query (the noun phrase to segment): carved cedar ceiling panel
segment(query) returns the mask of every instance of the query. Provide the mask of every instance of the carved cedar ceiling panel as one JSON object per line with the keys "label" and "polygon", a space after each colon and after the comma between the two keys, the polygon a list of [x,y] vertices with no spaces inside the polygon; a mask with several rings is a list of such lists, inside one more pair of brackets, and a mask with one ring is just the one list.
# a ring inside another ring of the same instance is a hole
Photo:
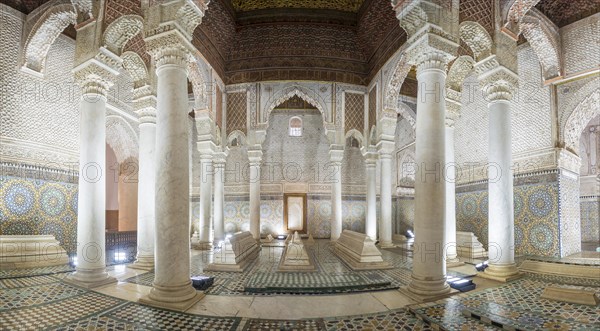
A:
{"label": "carved cedar ceiling panel", "polygon": [[539,10],[560,28],[567,25],[594,14],[600,12],[600,0],[541,0],[535,7]]}
{"label": "carved cedar ceiling panel", "polygon": [[106,11],[104,23],[105,27],[120,17],[126,15],[137,15],[142,16],[141,4],[141,0],[106,0],[106,5],[105,9]]}
{"label": "carved cedar ceiling panel", "polygon": [[233,7],[236,11],[248,11],[265,9],[282,8],[324,9],[344,11],[353,12],[357,12],[364,0],[231,0]]}
{"label": "carved cedar ceiling panel", "polygon": [[307,1],[281,2],[260,1],[260,6],[244,1],[237,3],[227,0],[213,0],[201,25],[196,29],[193,42],[227,84],[231,84],[269,80],[310,80],[333,81],[364,85],[372,78],[385,62],[405,41],[405,35],[400,27],[388,0],[369,0],[356,2],[354,10],[348,10],[348,5],[336,10],[336,1]]}
{"label": "carved cedar ceiling panel", "polygon": [[468,0],[461,0],[459,10],[459,22],[469,21],[473,21],[478,23],[482,25],[490,35],[494,36],[494,1]]}
{"label": "carved cedar ceiling panel", "polygon": [[6,4],[7,5],[25,14],[29,14],[30,13],[35,9],[39,7],[45,3],[51,1],[49,0],[1,0],[0,3]]}

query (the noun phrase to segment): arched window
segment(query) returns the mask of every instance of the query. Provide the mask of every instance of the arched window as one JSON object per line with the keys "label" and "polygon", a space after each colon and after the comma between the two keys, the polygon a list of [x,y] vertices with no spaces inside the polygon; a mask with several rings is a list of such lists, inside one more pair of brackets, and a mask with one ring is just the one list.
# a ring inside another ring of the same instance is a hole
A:
{"label": "arched window", "polygon": [[289,136],[295,137],[299,137],[302,136],[302,119],[298,117],[291,117],[289,121]]}

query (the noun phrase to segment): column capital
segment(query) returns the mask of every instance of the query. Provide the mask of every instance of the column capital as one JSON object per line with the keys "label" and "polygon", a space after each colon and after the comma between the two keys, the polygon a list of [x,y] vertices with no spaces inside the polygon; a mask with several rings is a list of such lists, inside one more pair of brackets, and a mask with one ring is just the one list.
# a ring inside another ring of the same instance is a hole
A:
{"label": "column capital", "polygon": [[417,67],[417,78],[423,73],[431,71],[441,71],[445,73],[447,72],[449,63],[454,57],[452,54],[442,51],[434,49],[429,46],[421,47],[422,48],[415,57],[415,63]]}
{"label": "column capital", "polygon": [[493,57],[483,63],[481,62],[476,65],[476,71],[478,74],[478,79],[486,100],[490,102],[508,101],[512,100],[514,94],[519,85],[519,78],[517,74],[509,69],[500,65]]}
{"label": "column capital", "polygon": [[379,141],[376,147],[380,158],[391,158],[391,154],[392,154],[395,148],[395,141],[389,140],[383,140]]}
{"label": "column capital", "polygon": [[149,7],[145,12],[144,32],[146,45],[148,52],[152,57],[155,62],[158,71],[162,65],[174,65],[182,67],[187,71],[188,69],[188,63],[192,56],[196,51],[194,47],[191,43],[193,33],[196,28],[201,22],[210,0],[176,0]]}
{"label": "column capital", "polygon": [[344,151],[343,146],[339,145],[332,145],[331,147],[330,145],[329,153],[330,159],[332,163],[341,163],[342,159],[343,159]]}
{"label": "column capital", "polygon": [[85,62],[73,69],[74,78],[76,83],[82,88],[82,95],[95,95],[100,96],[106,99],[109,91],[119,73],[117,70],[106,64],[96,59],[92,59]]}
{"label": "column capital", "polygon": [[208,157],[206,156],[210,155],[211,159],[217,149],[217,147],[212,140],[202,140],[196,142],[196,146],[198,151],[199,151],[200,157]]}
{"label": "column capital", "polygon": [[256,165],[260,166],[262,159],[263,154],[262,149],[249,149],[248,152],[248,158],[251,166],[256,166]]}
{"label": "column capital", "polygon": [[155,95],[153,95],[151,89],[149,85],[144,85],[144,86],[134,89],[133,93],[134,97],[134,108],[137,115],[140,121],[140,125],[147,124],[156,124],[156,119],[157,99]]}
{"label": "column capital", "polygon": [[188,73],[188,64],[192,59],[192,52],[189,41],[184,38],[176,29],[150,38],[145,39],[148,52],[154,61],[157,72],[164,66],[168,65],[177,66]]}
{"label": "column capital", "polygon": [[222,165],[223,167],[226,163],[227,153],[220,151],[218,151],[213,154],[213,162],[215,165],[216,166]]}

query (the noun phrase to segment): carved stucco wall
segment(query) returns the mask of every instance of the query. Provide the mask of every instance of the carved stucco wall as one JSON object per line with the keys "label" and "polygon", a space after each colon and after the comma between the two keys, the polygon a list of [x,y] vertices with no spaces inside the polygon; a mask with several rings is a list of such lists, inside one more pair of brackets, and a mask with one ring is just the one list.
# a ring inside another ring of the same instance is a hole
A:
{"label": "carved stucco wall", "polygon": [[[552,125],[550,99],[550,89],[542,85],[541,67],[533,50],[526,44],[519,47],[518,52],[518,60],[520,75],[519,81],[520,87],[511,104],[512,120],[512,147],[513,157],[526,152],[552,147],[552,133],[550,129]],[[456,162],[461,165],[471,162],[482,164],[486,162],[488,155],[488,114],[487,103],[484,99],[476,77],[472,75],[465,79],[463,86],[461,117],[456,121],[455,132],[455,144]]]}
{"label": "carved stucco wall", "polygon": [[0,149],[3,160],[25,160],[29,163],[37,163],[46,164],[50,162],[62,164],[69,162],[78,162],[78,153],[79,110],[78,108],[79,92],[70,72],[73,64],[74,41],[62,35],[57,38],[55,44],[49,49],[45,79],[41,80],[17,71],[23,21],[20,14],[7,7],[0,5],[2,24],[2,32],[0,36],[0,77],[2,113],[0,120],[0,134],[2,141]]}
{"label": "carved stucco wall", "polygon": [[[270,115],[266,139],[263,145],[263,164],[261,168],[261,183],[280,183],[281,181],[305,183],[324,183],[331,170],[326,169],[329,158],[329,143],[325,135],[322,116],[318,111],[314,110],[287,111],[283,110],[276,110]],[[289,119],[294,116],[299,116],[303,122],[302,137],[289,137],[288,128]],[[300,177],[298,173],[299,169],[302,173]]]}
{"label": "carved stucco wall", "polygon": [[565,71],[567,75],[573,74],[593,68],[597,68],[600,64],[600,43],[597,41],[600,34],[600,13],[598,13],[579,21],[561,28],[560,32],[562,40],[562,50],[564,58]]}
{"label": "carved stucco wall", "polygon": [[[0,136],[2,140],[0,151],[3,161],[43,165],[53,168],[66,168],[68,164],[77,164],[79,148],[79,110],[80,90],[71,73],[75,49],[75,41],[61,34],[49,49],[44,79],[36,78],[19,70],[17,61],[19,57],[23,19],[22,15],[3,5],[0,5],[0,17],[3,23],[0,38],[0,75],[2,114],[0,121]],[[131,78],[123,69],[109,92],[109,103],[121,111],[107,110],[107,141],[117,148],[122,160],[132,157],[137,157],[137,139],[138,129],[137,118],[131,107]]]}

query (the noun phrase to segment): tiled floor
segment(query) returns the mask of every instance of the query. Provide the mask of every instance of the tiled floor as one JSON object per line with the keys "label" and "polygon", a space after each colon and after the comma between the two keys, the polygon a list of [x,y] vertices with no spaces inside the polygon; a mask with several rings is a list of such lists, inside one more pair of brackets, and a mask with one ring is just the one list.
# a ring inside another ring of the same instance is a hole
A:
{"label": "tiled floor", "polygon": [[[395,269],[364,271],[353,271],[332,253],[329,240],[317,240],[314,246],[309,248],[310,253],[314,255],[318,272],[312,273],[278,273],[277,268],[283,251],[282,247],[263,247],[258,259],[243,273],[219,272],[203,272],[204,267],[212,261],[210,252],[205,251],[196,253],[191,260],[191,275],[207,275],[215,277],[215,284],[205,293],[217,295],[240,295],[321,294],[349,293],[366,291],[395,289],[407,284],[410,280],[412,262],[411,258],[386,250],[382,250],[383,259],[393,265]],[[154,276],[151,272],[135,276],[124,281],[142,285],[151,286]],[[464,277],[462,273],[450,271],[448,275]]]}
{"label": "tiled floor", "polygon": [[[148,291],[149,287],[128,282],[123,282],[91,291],[63,283],[64,273],[40,275],[49,270],[21,271],[20,276],[30,273],[30,277],[6,278],[0,279],[0,330],[264,330],[499,330],[503,326],[523,330],[600,330],[600,307],[579,305],[541,299],[540,295],[546,286],[567,283],[541,277],[535,278],[529,276],[511,283],[502,285],[477,277],[478,291],[469,292],[436,302],[418,305],[395,290],[332,295],[278,295],[258,296],[240,295],[244,282],[258,275],[273,277],[269,258],[254,265],[257,270],[243,278],[242,274],[229,275],[231,281],[220,286],[235,286],[208,295],[185,314],[141,305],[131,301]],[[323,251],[319,264],[325,278],[313,277],[307,280],[295,280],[301,284],[313,282],[328,283],[333,275],[341,275],[343,280],[354,275],[331,254]],[[403,284],[410,275],[410,260],[387,255],[395,253],[384,252],[385,257],[401,264],[394,269],[373,274],[391,279],[398,284]],[[122,266],[110,267],[110,274],[122,280],[138,274],[136,279],[151,282],[153,275],[149,273],[143,274]],[[588,285],[584,288],[600,292],[600,286]],[[195,257],[194,267],[197,273],[200,254]],[[236,275],[241,277],[243,281],[233,281]],[[274,279],[285,284],[288,279]]]}

